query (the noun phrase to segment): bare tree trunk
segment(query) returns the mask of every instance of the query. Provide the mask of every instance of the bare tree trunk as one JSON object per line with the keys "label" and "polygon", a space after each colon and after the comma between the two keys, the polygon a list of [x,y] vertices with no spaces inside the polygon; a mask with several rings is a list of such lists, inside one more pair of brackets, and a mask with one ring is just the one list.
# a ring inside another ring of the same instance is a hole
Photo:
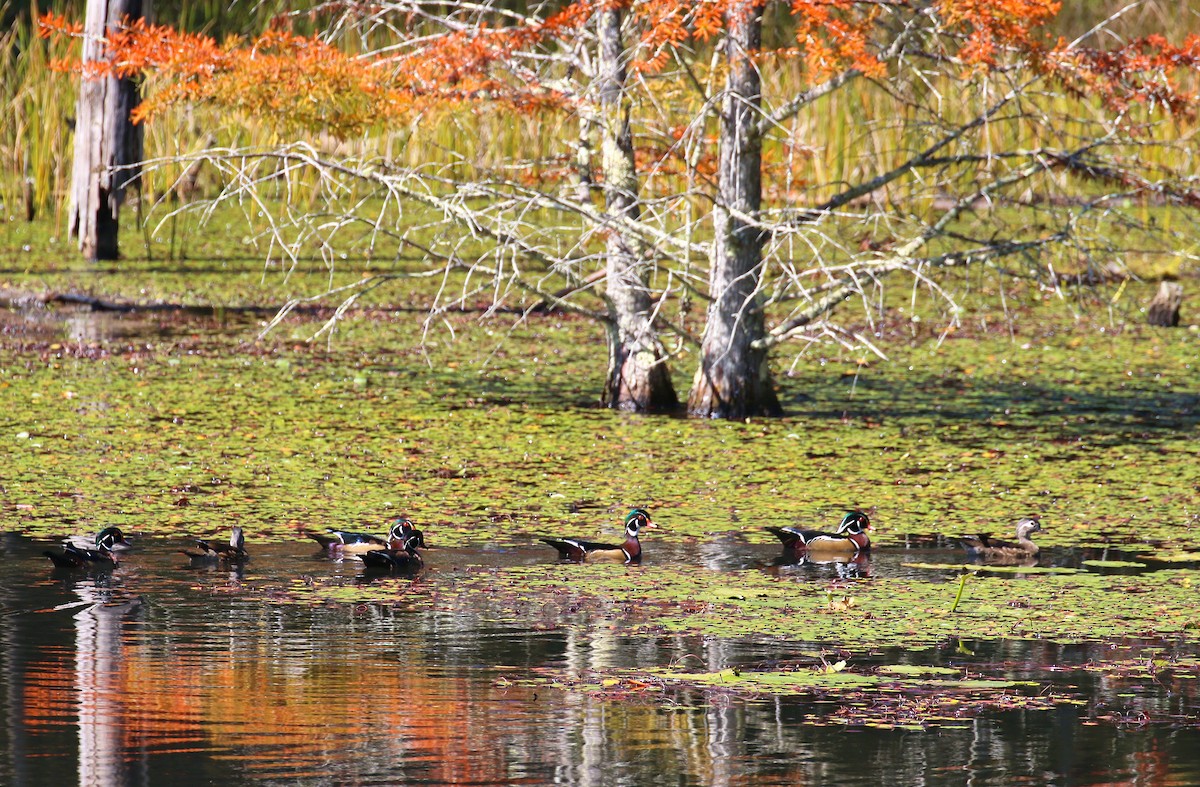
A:
{"label": "bare tree trunk", "polygon": [[[130,167],[143,159],[143,131],[130,121],[130,113],[141,101],[135,81],[108,76],[90,80],[85,74],[81,84],[76,116],[74,165],[69,222],[71,234],[78,238],[81,251],[89,260],[118,259],[118,215],[128,186],[140,187],[139,170]],[[101,60],[106,56],[101,38],[123,20],[141,18],[149,13],[150,0],[88,0],[87,4],[83,50],[83,63]]]}
{"label": "bare tree trunk", "polygon": [[782,411],[772,383],[766,349],[756,349],[752,344],[765,336],[765,322],[758,291],[762,275],[762,229],[755,225],[761,201],[761,167],[762,143],[758,128],[761,103],[761,78],[752,57],[761,47],[762,3],[749,0],[728,12],[726,50],[728,72],[720,119],[717,203],[714,210],[714,237],[710,290],[712,296],[702,340],[700,364],[689,396],[688,410],[691,415],[715,418],[741,418],[758,415],[779,416]]}
{"label": "bare tree trunk", "polygon": [[605,214],[612,223],[607,229],[606,268],[606,299],[609,313],[606,325],[610,364],[602,402],[610,407],[639,412],[668,410],[679,406],[665,358],[665,353],[653,324],[651,299],[645,277],[645,262],[643,245],[621,229],[618,222],[625,219],[634,220],[639,218],[638,185],[629,117],[630,110],[625,91],[625,74],[620,6],[612,5],[598,11],[600,50],[600,94],[602,135],[601,158],[604,176]]}

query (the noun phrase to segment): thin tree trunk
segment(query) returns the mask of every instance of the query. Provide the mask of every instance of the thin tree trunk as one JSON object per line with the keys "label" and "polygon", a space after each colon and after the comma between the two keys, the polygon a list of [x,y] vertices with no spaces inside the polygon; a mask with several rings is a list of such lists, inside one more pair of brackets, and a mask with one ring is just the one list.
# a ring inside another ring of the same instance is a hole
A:
{"label": "thin tree trunk", "polygon": [[[644,251],[640,243],[622,232],[615,221],[607,229],[606,266],[606,296],[609,318],[606,324],[610,366],[602,401],[609,407],[639,412],[668,410],[679,406],[665,358],[665,353],[652,321],[652,302],[646,281]],[[629,118],[630,110],[625,91],[625,74],[620,7],[612,5],[597,12],[600,44],[599,79],[602,135],[601,158],[604,177],[605,213],[611,219],[637,219],[639,215],[638,186]]]}
{"label": "thin tree trunk", "polygon": [[726,57],[728,72],[720,119],[717,203],[714,212],[714,237],[710,290],[712,296],[702,340],[701,357],[688,402],[689,415],[716,418],[742,418],[759,415],[777,416],[782,412],[773,385],[766,350],[753,348],[754,341],[765,336],[765,323],[759,295],[761,276],[763,238],[760,228],[752,223],[760,210],[762,141],[758,129],[761,101],[761,78],[752,57],[761,47],[762,5],[752,0],[730,10],[727,19]]}
{"label": "thin tree trunk", "polygon": [[[71,234],[78,238],[81,251],[90,260],[118,258],[118,217],[127,186],[139,186],[139,170],[131,167],[143,159],[143,131],[130,121],[130,113],[141,101],[135,81],[108,76],[92,80],[85,76],[82,80],[76,114],[75,151],[69,222]],[[150,0],[87,0],[83,63],[102,60],[106,57],[102,38],[123,20],[141,18],[149,13]]]}

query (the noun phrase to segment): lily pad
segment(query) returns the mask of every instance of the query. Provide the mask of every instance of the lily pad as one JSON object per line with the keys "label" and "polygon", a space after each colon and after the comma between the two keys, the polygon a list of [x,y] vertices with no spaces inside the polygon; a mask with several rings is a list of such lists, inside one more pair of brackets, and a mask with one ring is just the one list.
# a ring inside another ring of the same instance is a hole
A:
{"label": "lily pad", "polygon": [[923,665],[901,664],[880,666],[876,671],[881,674],[901,676],[946,675],[961,675],[963,670],[955,668]]}
{"label": "lily pad", "polygon": [[1084,560],[1081,565],[1087,570],[1102,573],[1123,573],[1128,574],[1139,573],[1148,570],[1147,564],[1142,562],[1118,560]]}
{"label": "lily pad", "polygon": [[1032,566],[1028,567],[1014,566],[973,564],[903,563],[903,567],[925,570],[946,571],[944,570],[969,571],[974,573],[1009,574],[1074,574],[1079,573],[1079,569],[1065,567],[1043,566]]}

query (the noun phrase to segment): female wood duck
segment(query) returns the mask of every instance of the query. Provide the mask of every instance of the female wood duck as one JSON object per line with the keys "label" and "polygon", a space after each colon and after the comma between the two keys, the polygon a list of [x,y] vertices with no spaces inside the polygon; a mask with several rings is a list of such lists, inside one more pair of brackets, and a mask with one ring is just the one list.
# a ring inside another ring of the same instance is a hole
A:
{"label": "female wood duck", "polygon": [[362,553],[357,556],[368,569],[386,570],[392,573],[399,573],[418,570],[423,567],[423,562],[416,550],[416,538],[394,538],[387,549],[378,549]]}
{"label": "female wood duck", "polygon": [[1037,517],[1024,517],[1016,523],[1015,530],[1017,543],[991,538],[989,534],[979,534],[962,538],[961,542],[965,548],[969,557],[989,561],[1018,560],[1037,557],[1041,549],[1030,539],[1032,533],[1043,530]]}
{"label": "female wood duck", "polygon": [[818,559],[824,555],[843,555],[850,556],[870,551],[870,541],[865,531],[871,526],[868,517],[860,511],[851,511],[846,514],[834,533],[802,529],[794,527],[766,527],[768,531],[776,535],[782,543],[785,552],[796,556],[808,555]]}
{"label": "female wood duck", "polygon": [[245,542],[242,528],[234,526],[228,544],[214,543],[204,540],[197,540],[196,543],[200,551],[179,550],[190,558],[196,563],[219,562],[237,563],[246,561],[249,556],[244,546]]}
{"label": "female wood duck", "polygon": [[115,555],[106,547],[100,547],[95,549],[78,547],[68,542],[63,545],[63,552],[58,553],[47,550],[42,553],[50,559],[56,568],[75,569],[91,568],[100,569],[113,569],[117,564]]}
{"label": "female wood duck", "polygon": [[110,526],[99,531],[93,539],[80,535],[74,535],[69,537],[66,542],[79,549],[92,549],[97,550],[106,549],[110,552],[115,553],[129,551],[132,547],[118,527]]}
{"label": "female wood duck", "polygon": [[640,530],[658,527],[652,521],[650,515],[645,509],[635,508],[625,517],[625,528],[626,540],[620,545],[592,542],[571,538],[555,539],[542,537],[540,540],[556,548],[561,559],[577,562],[608,562],[640,563],[642,551],[638,536]]}

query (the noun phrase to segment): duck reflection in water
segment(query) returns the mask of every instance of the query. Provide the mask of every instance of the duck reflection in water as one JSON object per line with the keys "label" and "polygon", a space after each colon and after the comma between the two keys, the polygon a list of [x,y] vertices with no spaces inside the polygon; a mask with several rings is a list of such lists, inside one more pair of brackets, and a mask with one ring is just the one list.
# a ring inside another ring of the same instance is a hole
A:
{"label": "duck reflection in water", "polygon": [[774,564],[780,573],[806,571],[822,571],[835,574],[839,579],[857,579],[870,577],[870,553],[861,552],[852,556],[840,555],[827,556],[802,553],[794,558],[786,555],[777,558]]}

